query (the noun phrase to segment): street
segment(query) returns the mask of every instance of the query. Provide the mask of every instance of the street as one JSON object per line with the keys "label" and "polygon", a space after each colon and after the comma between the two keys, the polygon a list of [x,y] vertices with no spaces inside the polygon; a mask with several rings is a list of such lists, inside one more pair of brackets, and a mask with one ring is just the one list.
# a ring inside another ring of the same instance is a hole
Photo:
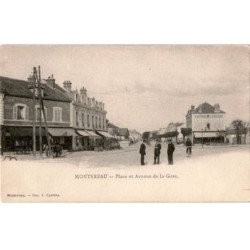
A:
{"label": "street", "polygon": [[[89,151],[83,151],[68,153],[63,157],[51,159],[43,159],[42,162],[55,162],[68,163],[81,166],[82,167],[119,167],[117,168],[127,167],[140,166],[140,156],[139,152],[140,144],[139,142],[135,144],[130,146],[126,143],[122,143],[122,149],[118,150],[104,151],[99,152]],[[247,145],[234,146],[230,145],[220,146],[206,146],[205,144],[202,149],[201,145],[195,145],[192,150],[192,155],[189,159],[186,154],[186,150],[185,146],[181,145],[176,145],[174,155],[174,165],[181,165],[183,161],[188,160],[190,164],[196,159],[202,158],[202,156],[208,157],[210,156],[223,154],[227,153],[229,158],[230,153],[235,153],[240,152],[249,153],[249,146]],[[154,142],[149,146],[147,145],[146,149],[146,153],[145,162],[147,163],[145,167],[157,167],[159,165],[153,165],[154,153]],[[162,147],[160,159],[160,166],[167,166],[167,144],[162,143]]]}

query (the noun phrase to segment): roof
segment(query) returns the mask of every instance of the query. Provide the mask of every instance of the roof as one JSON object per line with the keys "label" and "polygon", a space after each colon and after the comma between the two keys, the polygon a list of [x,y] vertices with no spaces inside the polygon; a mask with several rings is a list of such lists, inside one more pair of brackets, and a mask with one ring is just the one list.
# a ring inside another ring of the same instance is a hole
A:
{"label": "roof", "polygon": [[188,110],[187,115],[192,114],[215,114],[213,113],[220,114],[225,114],[225,112],[221,110],[220,110],[217,112],[215,112],[215,107],[206,102],[205,102],[201,104],[196,108],[192,111],[193,110]]}
{"label": "roof", "polygon": [[119,135],[121,136],[125,136],[129,133],[128,128],[119,128]]}
{"label": "roof", "polygon": [[114,128],[118,129],[118,127],[111,123],[108,123],[108,128]]}
{"label": "roof", "polygon": [[[13,96],[32,98],[33,97],[32,93],[28,87],[29,83],[28,81],[21,80],[4,77],[0,76],[0,91],[5,93],[6,95]],[[56,83],[55,85],[55,89],[53,89],[49,86],[46,84],[44,84],[44,100],[49,100],[65,102],[71,102],[70,98],[66,97],[63,93],[59,92],[61,91],[61,87],[59,87]]]}

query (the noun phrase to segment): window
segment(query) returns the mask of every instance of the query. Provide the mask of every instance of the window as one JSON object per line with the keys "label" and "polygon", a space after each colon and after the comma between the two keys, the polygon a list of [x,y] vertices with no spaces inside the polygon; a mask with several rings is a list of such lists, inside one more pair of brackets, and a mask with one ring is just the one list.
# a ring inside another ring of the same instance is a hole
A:
{"label": "window", "polygon": [[103,117],[103,129],[105,129],[105,121]]}
{"label": "window", "polygon": [[90,126],[89,113],[87,116],[87,126],[90,127]]}
{"label": "window", "polygon": [[97,117],[95,117],[95,124],[96,128],[98,128],[98,124]]}
{"label": "window", "polygon": [[13,108],[13,119],[16,120],[28,120],[29,118],[29,110],[27,105],[23,104],[15,104]]}
{"label": "window", "polygon": [[[40,113],[39,110],[40,112],[40,107],[38,106],[36,106],[36,121],[40,121]],[[48,108],[44,107],[45,111],[45,115],[47,119],[47,109]],[[44,121],[44,116],[42,111],[41,115],[42,117],[42,121]]]}
{"label": "window", "polygon": [[82,125],[84,128],[84,113],[82,113]]}
{"label": "window", "polygon": [[94,116],[92,116],[92,128],[95,128],[94,120]]}
{"label": "window", "polygon": [[62,122],[62,108],[60,107],[53,107],[53,122]]}
{"label": "window", "polygon": [[79,121],[78,112],[76,110],[75,116],[76,126],[80,125],[79,124]]}
{"label": "window", "polygon": [[210,130],[210,123],[207,123],[207,129]]}
{"label": "window", "polygon": [[99,127],[101,130],[101,118],[99,116]]}

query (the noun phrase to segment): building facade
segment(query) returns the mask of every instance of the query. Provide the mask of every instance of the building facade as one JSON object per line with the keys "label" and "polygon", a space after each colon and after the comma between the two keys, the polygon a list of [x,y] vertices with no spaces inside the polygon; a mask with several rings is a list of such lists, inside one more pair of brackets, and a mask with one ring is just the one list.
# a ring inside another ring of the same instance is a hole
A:
{"label": "building facade", "polygon": [[[71,82],[67,81],[63,83],[63,88],[57,85],[53,75],[46,80],[42,80],[42,93],[48,130],[52,144],[58,144],[62,145],[64,149],[73,150],[91,150],[98,146],[105,144],[107,141],[114,138],[107,133],[106,114],[103,103],[87,96],[87,90],[83,87],[80,92],[71,90]],[[13,151],[19,148],[31,150],[33,143],[32,139],[33,131],[33,118],[35,119],[36,127],[36,138],[37,149],[39,144],[38,135],[38,129],[40,118],[39,106],[37,98],[33,104],[33,79],[31,75],[27,81],[20,80],[4,77],[0,77],[0,109],[1,143],[1,148],[5,151]],[[42,135],[43,143],[46,143],[45,124],[44,118],[42,114]]]}
{"label": "building facade", "polygon": [[[32,148],[32,138],[33,132],[32,128],[33,124],[33,116],[37,127],[36,135],[37,137],[36,143],[38,148],[38,136],[39,116],[40,114],[38,100],[35,100],[35,108],[33,104],[33,88],[30,87],[31,78],[27,81],[18,80],[4,77],[0,77],[0,84],[1,102],[0,106],[2,131],[1,138],[3,150],[10,151],[20,148],[27,148],[27,150]],[[74,134],[74,130],[68,130],[68,134],[65,130],[66,128],[70,129],[70,100],[58,91],[43,83],[42,89],[45,111],[48,127],[57,131],[64,129],[64,136],[52,137],[52,142],[55,143],[59,140],[62,146],[67,149],[72,149],[72,134]],[[46,141],[45,130],[43,127],[42,132],[42,137],[44,143]],[[42,125],[44,128],[44,120],[42,117]]]}
{"label": "building facade", "polygon": [[112,138],[112,136],[107,133],[106,115],[107,113],[104,108],[104,103],[98,101],[93,97],[91,98],[87,96],[87,92],[86,88],[82,87],[80,91],[72,90],[72,84],[70,81],[66,81],[63,83],[63,87],[62,91],[66,96],[70,98],[71,102],[70,107],[70,126],[75,129],[78,136],[73,138],[73,146],[75,150],[84,150],[93,149],[93,147],[101,145],[104,141]]}
{"label": "building facade", "polygon": [[225,131],[226,125],[226,113],[220,109],[220,105],[216,104],[213,106],[206,102],[201,104],[196,108],[192,105],[190,110],[188,110],[186,117],[186,127],[192,129],[192,134],[191,138],[193,142],[212,142],[221,141],[220,131]]}

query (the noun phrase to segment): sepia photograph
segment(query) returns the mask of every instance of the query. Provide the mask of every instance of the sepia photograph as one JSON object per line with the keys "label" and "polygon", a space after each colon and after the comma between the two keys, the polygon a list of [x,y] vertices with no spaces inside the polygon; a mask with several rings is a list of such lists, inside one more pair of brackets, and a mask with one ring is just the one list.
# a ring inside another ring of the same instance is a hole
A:
{"label": "sepia photograph", "polygon": [[1,164],[1,197],[3,202],[250,202],[250,196],[250,118],[250,45],[0,45],[0,88]]}

